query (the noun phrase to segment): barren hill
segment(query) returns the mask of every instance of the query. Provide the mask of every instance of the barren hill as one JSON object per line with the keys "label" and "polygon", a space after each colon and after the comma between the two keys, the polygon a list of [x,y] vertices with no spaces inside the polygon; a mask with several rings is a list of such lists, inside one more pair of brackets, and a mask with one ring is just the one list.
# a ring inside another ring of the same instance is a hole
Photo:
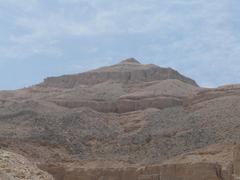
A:
{"label": "barren hill", "polygon": [[[110,167],[121,168],[120,172],[125,172],[124,168],[136,168],[154,165],[159,165],[172,158],[213,144],[222,143],[231,143],[240,140],[240,123],[239,119],[240,109],[240,89],[238,85],[233,85],[212,89],[200,88],[195,81],[182,75],[173,69],[159,67],[155,65],[143,65],[132,58],[123,61],[118,64],[74,75],[66,75],[58,77],[52,77],[45,79],[43,83],[24,89],[13,91],[0,91],[0,147],[23,155],[30,160],[38,163],[40,167],[54,174],[57,179],[70,180],[72,175],[64,179],[64,168],[80,167],[84,168],[95,167],[96,173],[106,172],[98,169]],[[117,176],[114,170],[110,176]],[[88,180],[81,177],[80,171],[79,180]],[[106,180],[109,176],[104,176]]]}

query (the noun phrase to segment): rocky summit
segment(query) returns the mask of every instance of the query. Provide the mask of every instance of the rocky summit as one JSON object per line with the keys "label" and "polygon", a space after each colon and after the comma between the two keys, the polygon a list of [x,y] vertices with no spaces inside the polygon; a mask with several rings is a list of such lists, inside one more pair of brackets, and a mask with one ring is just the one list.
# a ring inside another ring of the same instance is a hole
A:
{"label": "rocky summit", "polygon": [[211,89],[199,87],[195,81],[170,68],[165,68],[150,64],[142,64],[133,57],[122,61],[118,64],[78,74],[46,78],[42,83],[26,88],[13,91],[0,91],[0,179],[6,180],[17,179],[47,180],[53,178],[57,180],[175,180],[235,180],[240,179],[240,147],[238,143],[240,139],[240,85],[229,85]]}

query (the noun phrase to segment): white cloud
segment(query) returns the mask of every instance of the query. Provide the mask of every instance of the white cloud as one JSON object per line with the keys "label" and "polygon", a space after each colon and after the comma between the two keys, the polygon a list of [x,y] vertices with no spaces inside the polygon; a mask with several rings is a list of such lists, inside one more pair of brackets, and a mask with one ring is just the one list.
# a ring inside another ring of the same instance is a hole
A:
{"label": "white cloud", "polygon": [[[4,19],[0,19],[0,28],[7,32],[0,43],[0,58],[22,59],[35,55],[54,55],[60,57],[67,51],[61,47],[65,39],[86,39],[78,42],[78,46],[84,46],[87,41],[103,41],[104,37],[108,37],[107,43],[97,47],[94,43],[84,50],[84,55],[83,59],[87,59],[90,54],[103,53],[103,49],[107,52],[105,56],[122,57],[130,54],[127,47],[131,47],[132,54],[136,54],[146,59],[163,59],[163,63],[183,70],[190,75],[199,70],[207,72],[209,68],[216,73],[216,69],[213,65],[217,64],[220,69],[228,68],[228,70],[233,69],[233,73],[239,72],[237,66],[225,63],[227,58],[234,65],[240,57],[240,44],[239,29],[232,27],[231,19],[236,18],[231,10],[232,2],[237,2],[237,0],[214,0],[210,1],[204,0],[134,0],[67,0],[55,0],[51,1],[41,0],[0,0],[0,15],[9,17]],[[188,64],[194,65],[199,64],[199,67],[189,68]],[[206,78],[202,78],[205,84],[214,84],[206,80]],[[197,79],[201,79],[203,73],[195,76]],[[120,48],[126,46],[125,50]],[[126,38],[123,42],[122,38]],[[210,72],[209,75],[214,76]]]}

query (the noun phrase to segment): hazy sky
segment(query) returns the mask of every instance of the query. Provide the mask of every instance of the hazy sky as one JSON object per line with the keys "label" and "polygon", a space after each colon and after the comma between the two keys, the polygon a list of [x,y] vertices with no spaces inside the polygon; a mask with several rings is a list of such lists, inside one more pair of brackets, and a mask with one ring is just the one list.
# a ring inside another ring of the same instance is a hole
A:
{"label": "hazy sky", "polygon": [[240,83],[240,0],[234,0],[0,0],[0,89],[13,89],[28,86],[42,81],[45,77],[49,76],[80,72],[100,66],[114,64],[127,57],[134,57],[143,63],[152,63],[162,66],[172,67],[184,74],[196,80],[200,85],[212,87],[228,83]]}

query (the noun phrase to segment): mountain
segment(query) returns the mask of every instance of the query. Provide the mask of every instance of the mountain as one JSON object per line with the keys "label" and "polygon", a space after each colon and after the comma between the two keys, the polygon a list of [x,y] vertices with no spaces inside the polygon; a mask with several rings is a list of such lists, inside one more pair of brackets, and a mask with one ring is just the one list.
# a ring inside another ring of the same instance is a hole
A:
{"label": "mountain", "polygon": [[150,64],[148,65],[143,65],[139,63],[135,58],[131,58],[122,61],[118,64],[109,67],[105,67],[87,72],[86,73],[82,73],[75,75],[67,75],[59,77],[55,77],[47,78],[42,85],[43,86],[57,87],[64,88],[72,88],[81,85],[93,85],[101,83],[108,81],[112,81],[120,83],[143,82],[148,82],[160,80],[172,79],[176,79],[189,84],[197,86],[196,82],[180,74],[176,71],[170,68],[162,68],[158,66]]}
{"label": "mountain", "polygon": [[[178,175],[180,180],[190,180],[219,179],[230,180],[234,170],[226,167],[233,167],[235,160],[231,154],[225,157],[227,166],[220,160],[220,156],[225,156],[229,149],[234,149],[240,138],[240,123],[239,119],[240,107],[240,85],[230,85],[212,89],[199,87],[195,81],[170,68],[164,68],[153,65],[143,65],[135,59],[131,58],[114,65],[78,74],[47,78],[41,83],[28,88],[12,91],[0,91],[0,148],[25,156],[28,160],[38,164],[39,168],[52,173],[57,180],[91,180],[95,179],[120,180],[136,179],[147,180],[155,177],[162,173],[162,180],[174,180]],[[188,176],[186,172],[195,170],[196,168],[200,171]],[[209,177],[198,176],[198,174],[209,172]],[[179,175],[177,171],[173,171],[174,167],[182,169]],[[191,161],[196,162],[196,166],[188,166]],[[231,175],[221,175],[222,172]],[[238,169],[238,164],[234,166]],[[184,161],[185,157],[188,161]]]}

